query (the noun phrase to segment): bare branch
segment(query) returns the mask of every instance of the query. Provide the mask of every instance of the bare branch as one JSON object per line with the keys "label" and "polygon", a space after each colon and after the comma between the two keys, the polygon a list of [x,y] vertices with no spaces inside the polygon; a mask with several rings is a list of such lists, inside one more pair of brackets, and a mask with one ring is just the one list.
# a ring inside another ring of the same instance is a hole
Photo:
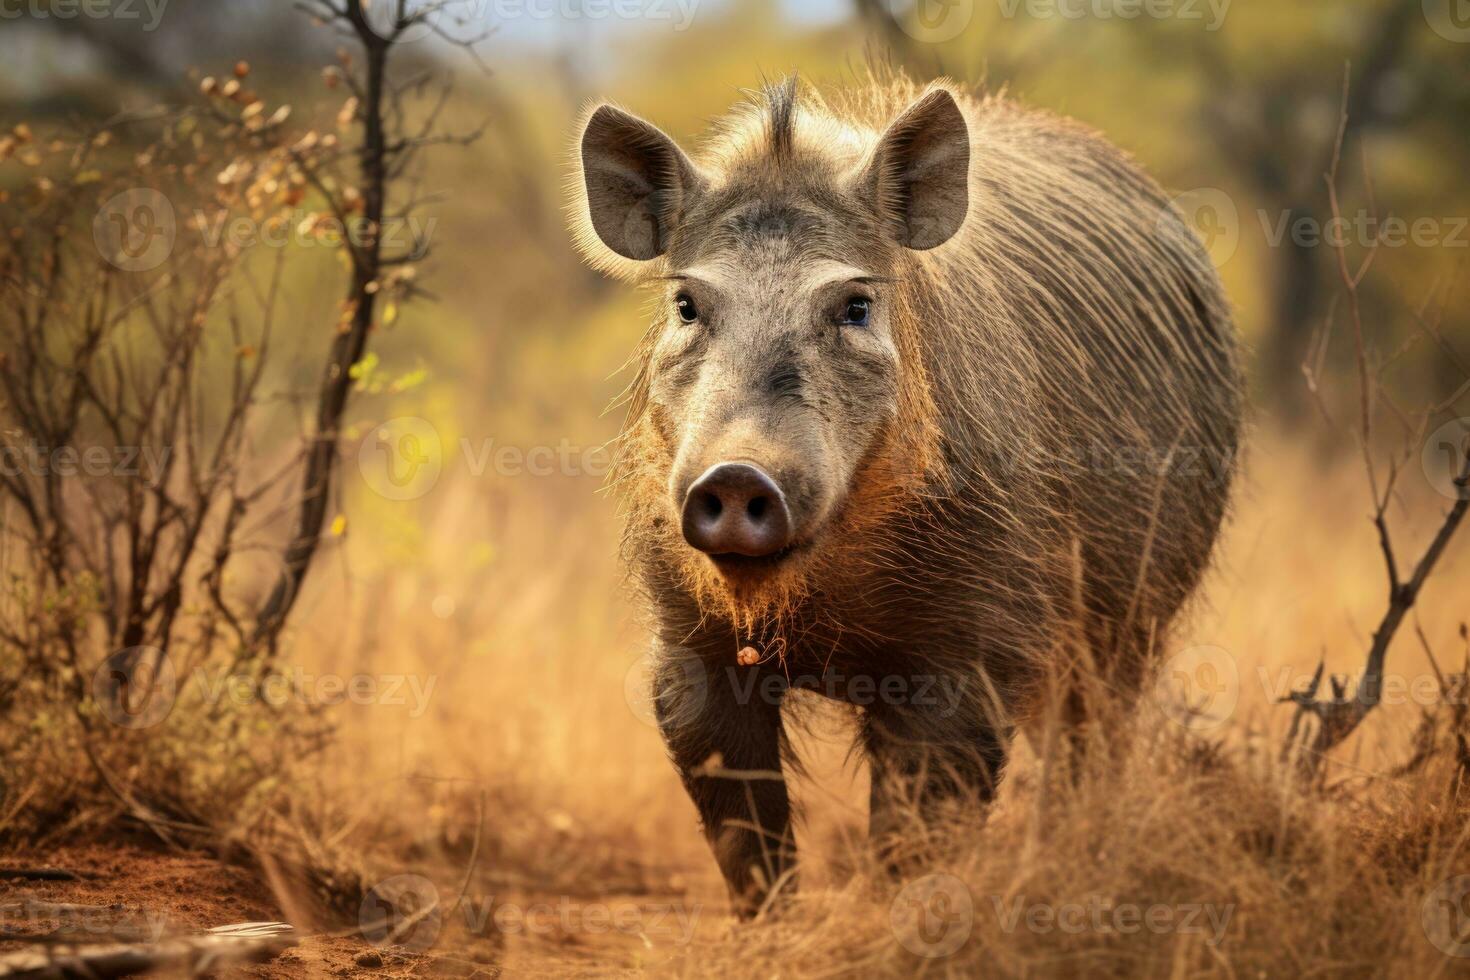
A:
{"label": "bare branch", "polygon": [[[1381,482],[1373,448],[1374,404],[1382,383],[1378,372],[1370,369],[1370,355],[1364,336],[1359,290],[1376,254],[1376,241],[1355,271],[1348,265],[1346,241],[1333,239],[1332,246],[1353,329],[1359,412],[1355,438],[1360,449],[1373,503],[1373,521],[1387,576],[1387,607],[1375,630],[1355,692],[1349,697],[1346,677],[1331,676],[1332,697],[1323,700],[1318,694],[1326,663],[1320,661],[1310,685],[1281,699],[1297,706],[1282,756],[1296,753],[1303,775],[1315,778],[1325,755],[1349,736],[1381,701],[1387,652],[1406,615],[1413,609],[1424,586],[1470,508],[1470,445],[1453,478],[1458,497],[1405,581],[1387,515],[1401,468],[1400,458],[1390,459],[1387,479]],[[1348,122],[1349,91],[1345,71],[1341,114],[1326,184],[1334,227],[1342,225],[1338,187],[1339,166]],[[1426,430],[1427,412],[1417,421],[1407,418],[1395,404],[1410,438]],[[1315,396],[1320,358],[1303,368]],[[1318,722],[1314,734],[1308,735],[1301,722],[1310,715]]]}

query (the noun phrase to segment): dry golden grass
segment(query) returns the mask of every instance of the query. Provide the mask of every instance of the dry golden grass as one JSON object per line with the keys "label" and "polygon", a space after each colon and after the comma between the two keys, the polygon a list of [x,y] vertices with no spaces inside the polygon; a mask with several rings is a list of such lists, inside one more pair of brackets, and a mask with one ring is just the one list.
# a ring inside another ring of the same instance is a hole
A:
{"label": "dry golden grass", "polygon": [[[135,795],[168,816],[208,824],[261,857],[286,915],[338,924],[363,922],[364,890],[396,887],[405,873],[426,876],[437,890],[439,912],[409,943],[448,965],[497,963],[511,975],[975,975],[1035,976],[1460,975],[1470,963],[1451,930],[1470,925],[1459,888],[1470,876],[1470,809],[1422,636],[1446,672],[1462,667],[1467,546],[1456,541],[1390,656],[1386,701],[1328,762],[1324,791],[1305,791],[1278,757],[1291,710],[1275,700],[1306,681],[1325,652],[1329,669],[1354,674],[1385,602],[1384,577],[1359,465],[1258,433],[1214,573],[1168,643],[1159,681],[1136,706],[1112,705],[1095,736],[1098,750],[1075,781],[1059,778],[1053,753],[1023,737],[988,820],[974,807],[927,831],[916,819],[902,879],[880,872],[865,852],[867,773],[851,754],[846,710],[803,694],[810,723],[796,738],[810,775],[797,783],[802,888],[792,901],[750,924],[729,917],[721,881],[651,720],[642,670],[643,631],[617,562],[616,513],[593,475],[472,474],[449,413],[436,421],[447,453],[438,485],[415,501],[384,501],[372,476],[349,461],[345,509],[354,516],[339,550],[320,564],[278,669],[319,694],[316,678],[370,678],[374,695],[319,712],[337,731],[322,754],[280,758],[300,742],[274,726],[218,743],[218,729],[188,727],[189,710],[100,748]],[[60,713],[32,723],[33,749],[6,751],[19,804],[5,814],[11,839],[114,829]],[[1415,471],[1402,480],[1401,553],[1414,553],[1447,505]],[[1438,751],[1407,775],[1425,713],[1439,712]],[[1180,711],[1178,669],[1213,698],[1200,715]],[[208,672],[184,680],[197,695],[219,679]],[[518,445],[556,444],[527,424]],[[256,769],[238,765],[235,752],[254,751]]]}
{"label": "dry golden grass", "polygon": [[[643,969],[683,975],[820,976],[840,973],[1160,976],[1317,974],[1455,975],[1470,965],[1436,946],[1449,880],[1470,871],[1470,821],[1453,759],[1443,755],[1409,776],[1392,775],[1409,757],[1434,673],[1411,627],[1394,644],[1388,671],[1403,683],[1328,764],[1326,792],[1303,792],[1276,757],[1291,710],[1273,701],[1306,680],[1324,652],[1329,670],[1355,673],[1386,598],[1361,470],[1350,460],[1322,459],[1271,436],[1258,437],[1214,574],[1165,654],[1206,646],[1224,714],[1182,723],[1168,670],[1137,708],[1119,713],[1102,734],[1111,764],[1090,766],[1075,784],[1048,778],[1048,763],[1023,741],[989,821],[961,814],[953,826],[924,836],[916,822],[911,889],[876,873],[862,850],[867,776],[848,754],[845,715],[830,707],[799,741],[812,773],[795,791],[804,804],[802,890],[790,906],[751,925],[730,920],[718,876],[641,697],[642,629],[620,581],[613,509],[590,478],[447,475],[422,504],[413,566],[382,560],[386,523],[355,531],[344,560],[324,564],[291,649],[303,669],[433,682],[421,705],[343,707],[339,743],[293,792],[300,823],[374,876],[418,872],[437,880],[443,898],[465,893],[440,947],[493,940],[515,975]],[[1458,541],[1421,602],[1420,626],[1445,669],[1460,668],[1468,552]],[[1447,503],[1419,480],[1407,480],[1401,520],[1411,542],[1422,541]],[[474,918],[492,905],[514,907],[506,926]],[[603,924],[596,909],[624,910],[626,929]],[[474,854],[475,822],[483,803],[481,846]],[[517,927],[516,911],[532,915],[538,928]]]}

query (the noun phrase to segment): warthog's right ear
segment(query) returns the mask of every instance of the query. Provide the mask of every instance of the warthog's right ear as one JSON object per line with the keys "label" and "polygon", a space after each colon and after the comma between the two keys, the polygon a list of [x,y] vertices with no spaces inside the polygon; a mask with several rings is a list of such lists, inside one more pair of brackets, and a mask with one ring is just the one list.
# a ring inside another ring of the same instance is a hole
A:
{"label": "warthog's right ear", "polygon": [[890,225],[897,240],[906,247],[921,250],[936,247],[951,238],[962,225],[968,210],[969,133],[966,121],[952,93],[936,87],[910,105],[889,125],[856,175],[855,193],[873,204]]}
{"label": "warthog's right ear", "polygon": [[576,160],[578,171],[573,203],[575,231],[579,246],[595,265],[620,275],[633,273],[622,260],[648,261],[666,252],[670,233],[704,182],[702,175],[673,140],[652,124],[606,103],[591,110],[582,129]]}

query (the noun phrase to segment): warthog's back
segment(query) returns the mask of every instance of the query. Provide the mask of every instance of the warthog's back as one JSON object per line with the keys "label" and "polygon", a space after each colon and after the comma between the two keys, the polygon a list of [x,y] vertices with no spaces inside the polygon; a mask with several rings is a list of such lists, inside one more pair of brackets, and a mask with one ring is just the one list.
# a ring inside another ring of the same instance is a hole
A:
{"label": "warthog's back", "polygon": [[[919,282],[912,289],[926,343],[925,360],[956,494],[967,507],[945,509],[950,520],[963,520],[981,507],[988,526],[1013,532],[1008,548],[1067,553],[1076,541],[1089,610],[1142,634],[1167,622],[1200,579],[1226,507],[1238,436],[1241,388],[1237,344],[1226,300],[1210,260],[1156,183],[1122,152],[1085,127],[996,100],[961,100],[971,131],[970,210],[961,233],[939,248],[915,256]],[[846,109],[884,119],[916,93],[903,82],[866,104]],[[993,562],[995,550],[981,546],[975,553]]]}

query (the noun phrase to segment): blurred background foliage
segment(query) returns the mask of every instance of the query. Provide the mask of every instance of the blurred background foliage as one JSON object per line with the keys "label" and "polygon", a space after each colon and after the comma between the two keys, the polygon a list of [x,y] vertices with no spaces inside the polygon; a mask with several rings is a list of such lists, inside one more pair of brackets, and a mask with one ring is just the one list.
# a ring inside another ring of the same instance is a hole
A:
{"label": "blurred background foliage", "polygon": [[[1436,222],[1438,243],[1384,247],[1369,320],[1385,339],[1409,336],[1411,311],[1433,302],[1470,253],[1470,196],[1463,179],[1470,163],[1470,44],[1438,34],[1421,0],[1171,2],[1172,17],[1149,17],[1143,4],[1044,0],[923,0],[919,9],[902,0],[640,0],[620,5],[588,0],[450,0],[434,21],[446,34],[484,38],[475,49],[486,70],[432,35],[403,49],[402,58],[456,61],[455,116],[490,123],[484,139],[464,153],[439,155],[430,186],[442,191],[434,275],[441,302],[380,341],[384,358],[422,358],[478,410],[508,403],[557,416],[572,402],[610,390],[603,377],[639,326],[619,305],[627,302],[578,264],[568,247],[560,214],[568,139],[577,111],[589,98],[615,98],[689,141],[747,88],[795,69],[822,85],[851,80],[866,58],[891,58],[916,74],[980,82],[1093,125],[1142,159],[1171,191],[1218,188],[1233,204],[1238,247],[1220,261],[1244,331],[1256,350],[1257,387],[1289,411],[1299,409],[1300,360],[1334,293],[1329,248],[1274,244],[1283,218],[1325,220],[1324,173],[1337,123],[1345,65],[1351,74],[1346,209]],[[63,16],[79,5],[64,0],[13,2],[0,33],[0,122],[74,122],[154,103],[185,84],[190,66],[207,73],[245,57],[268,100],[310,104],[330,96],[314,81],[337,42],[282,0],[99,0],[83,10],[113,9],[113,16]],[[1402,365],[1414,385],[1452,377],[1426,346]],[[1464,303],[1448,303],[1446,331],[1462,339],[1469,328]],[[15,164],[0,169],[0,181],[12,185],[26,176]],[[1361,160],[1367,159],[1374,183],[1371,202],[1362,188]]]}
{"label": "blurred background foliage", "polygon": [[[1339,292],[1331,248],[1292,242],[1293,222],[1326,222],[1325,182],[1347,71],[1349,124],[1344,150],[1344,213],[1429,221],[1429,237],[1383,246],[1364,290],[1369,338],[1394,356],[1386,371],[1389,390],[1444,396],[1462,376],[1448,350],[1428,337],[1416,317],[1438,325],[1452,348],[1470,345],[1470,309],[1454,283],[1469,258],[1470,46],[1419,0],[1170,2],[1174,17],[1153,17],[1142,4],[1043,0],[779,0],[450,0],[433,20],[442,33],[475,43],[472,54],[431,34],[395,52],[402,78],[424,66],[451,70],[458,81],[442,121],[449,128],[487,127],[477,143],[433,153],[421,187],[439,198],[427,211],[433,255],[421,266],[421,283],[435,300],[411,304],[372,338],[374,384],[363,384],[351,416],[361,424],[401,414],[429,417],[440,430],[447,465],[466,466],[458,444],[599,446],[616,432],[618,413],[605,411],[628,378],[618,370],[647,321],[639,298],[582,266],[569,244],[563,213],[570,138],[579,109],[592,99],[614,98],[690,143],[745,90],[793,70],[822,86],[850,83],[870,60],[891,60],[923,78],[942,75],[996,89],[1095,126],[1138,157],[1183,202],[1213,249],[1250,347],[1258,418],[1304,430],[1314,425],[1299,367]],[[94,0],[18,0],[8,5],[0,36],[0,125],[27,122],[39,132],[85,129],[123,112],[192,96],[199,77],[248,59],[259,95],[329,129],[344,94],[321,83],[340,41],[282,0]],[[319,254],[291,255],[289,357],[280,402],[292,409],[291,386],[309,383],[339,315],[340,268]],[[418,516],[364,494],[369,519],[400,530],[403,549],[369,548],[362,560],[392,563],[419,550]],[[35,176],[16,156],[0,164],[0,188],[19,189]],[[1352,363],[1347,327],[1340,323],[1327,353],[1329,366]],[[541,495],[575,494],[585,507],[585,480],[542,480]],[[1378,227],[1368,221],[1351,235],[1354,262],[1360,260]]]}

